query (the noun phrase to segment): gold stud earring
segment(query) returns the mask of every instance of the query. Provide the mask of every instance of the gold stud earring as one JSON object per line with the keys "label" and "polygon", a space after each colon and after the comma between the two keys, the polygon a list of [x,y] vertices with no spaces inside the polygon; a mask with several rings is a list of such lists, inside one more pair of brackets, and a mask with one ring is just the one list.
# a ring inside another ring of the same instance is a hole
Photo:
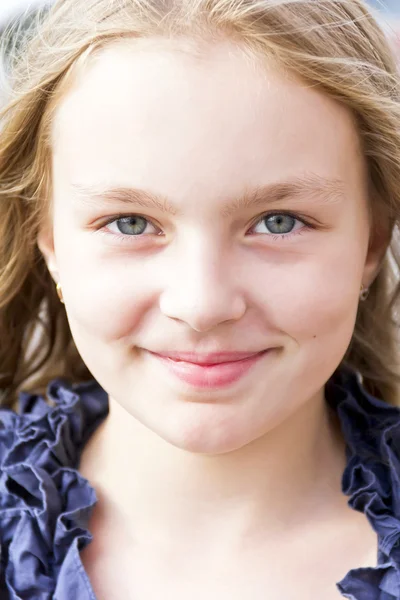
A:
{"label": "gold stud earring", "polygon": [[58,282],[56,286],[56,289],[58,297],[60,301],[60,302],[64,304],[63,294],[62,291],[62,287],[60,282]]}
{"label": "gold stud earring", "polygon": [[363,301],[364,301],[368,298],[369,294],[369,288],[365,288],[362,284],[360,289],[361,291],[360,296],[360,300]]}

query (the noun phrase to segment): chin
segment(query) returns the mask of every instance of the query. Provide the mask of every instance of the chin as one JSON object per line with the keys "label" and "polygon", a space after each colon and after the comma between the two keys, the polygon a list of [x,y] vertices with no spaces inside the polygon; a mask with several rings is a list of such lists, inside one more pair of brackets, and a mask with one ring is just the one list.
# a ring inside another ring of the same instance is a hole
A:
{"label": "chin", "polygon": [[176,420],[173,426],[167,429],[164,427],[157,428],[156,434],[170,444],[184,451],[196,454],[213,455],[217,455],[224,454],[236,451],[252,442],[259,437],[259,432],[255,427],[253,431],[243,429],[240,418],[226,419],[217,419],[214,413],[214,418],[204,419],[194,419],[189,423]]}

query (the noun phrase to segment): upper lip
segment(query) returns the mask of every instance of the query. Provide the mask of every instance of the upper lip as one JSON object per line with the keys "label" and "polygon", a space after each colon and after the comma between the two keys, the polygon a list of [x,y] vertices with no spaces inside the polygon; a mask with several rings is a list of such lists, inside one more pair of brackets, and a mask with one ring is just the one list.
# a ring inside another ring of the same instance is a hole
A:
{"label": "upper lip", "polygon": [[174,351],[170,352],[150,352],[172,360],[188,362],[198,364],[218,364],[228,362],[233,362],[246,359],[266,351],[266,349],[260,351],[240,352],[211,352],[207,353],[183,352]]}

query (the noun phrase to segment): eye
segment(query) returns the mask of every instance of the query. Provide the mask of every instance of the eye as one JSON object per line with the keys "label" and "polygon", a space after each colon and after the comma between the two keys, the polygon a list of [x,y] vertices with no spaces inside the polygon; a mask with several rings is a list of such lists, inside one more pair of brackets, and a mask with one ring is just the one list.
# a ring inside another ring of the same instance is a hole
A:
{"label": "eye", "polygon": [[290,234],[304,227],[305,223],[301,220],[292,215],[283,213],[266,215],[257,223],[253,229],[253,232],[259,234],[265,233],[271,235],[282,235],[282,236]]}
{"label": "eye", "polygon": [[[157,232],[156,228],[145,218],[137,215],[131,215],[118,218],[111,222],[107,224],[107,229],[113,233],[117,234],[121,234],[127,236],[139,236],[145,233],[152,233]],[[150,228],[150,231],[147,229]]]}

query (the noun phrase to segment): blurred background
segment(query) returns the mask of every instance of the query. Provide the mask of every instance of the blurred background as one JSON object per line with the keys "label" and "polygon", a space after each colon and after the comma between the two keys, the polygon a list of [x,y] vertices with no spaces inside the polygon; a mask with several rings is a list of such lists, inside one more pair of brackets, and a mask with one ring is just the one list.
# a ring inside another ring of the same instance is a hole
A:
{"label": "blurred background", "polygon": [[30,7],[40,6],[38,5],[44,4],[43,0],[0,0],[0,28],[4,27],[8,20],[21,13],[22,13]]}
{"label": "blurred background", "polygon": [[395,15],[400,16],[400,0],[369,0],[369,4],[375,8],[379,9],[383,12],[391,14],[395,17]]}

